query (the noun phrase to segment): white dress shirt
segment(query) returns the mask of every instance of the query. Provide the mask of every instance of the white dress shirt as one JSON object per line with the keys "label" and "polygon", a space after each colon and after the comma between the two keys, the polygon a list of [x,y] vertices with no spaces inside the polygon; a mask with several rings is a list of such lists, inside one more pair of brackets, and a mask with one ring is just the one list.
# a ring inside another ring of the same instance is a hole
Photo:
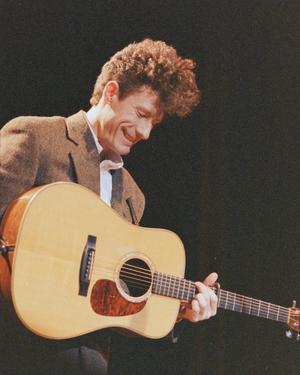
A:
{"label": "white dress shirt", "polygon": [[[112,175],[109,171],[119,169],[123,167],[123,160],[120,155],[114,152],[110,151],[110,152],[104,154],[104,159],[101,161],[99,166],[100,170],[100,197],[107,205],[111,206],[112,190]],[[91,119],[89,119],[89,111],[86,114],[88,124],[92,133],[99,155],[103,150],[103,148],[99,142],[97,136],[94,131],[91,124]]]}

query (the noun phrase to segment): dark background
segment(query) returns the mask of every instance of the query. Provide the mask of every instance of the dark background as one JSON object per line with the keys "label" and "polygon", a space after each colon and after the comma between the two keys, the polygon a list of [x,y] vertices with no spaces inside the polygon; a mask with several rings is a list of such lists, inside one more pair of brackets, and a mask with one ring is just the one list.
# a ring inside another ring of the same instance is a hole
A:
{"label": "dark background", "polygon": [[[88,101],[95,79],[102,65],[110,56],[130,42],[145,38],[162,39],[176,47],[180,54],[197,60],[197,76],[203,92],[203,102],[188,119],[169,119],[155,131],[147,143],[139,144],[126,159],[126,164],[148,198],[143,225],[168,228],[178,233],[184,242],[187,255],[187,278],[200,279],[215,269],[219,274],[223,288],[289,307],[295,297],[300,302],[299,280],[300,209],[299,134],[299,36],[300,2],[291,0],[213,1],[208,0],[164,1],[109,0],[103,1],[1,1],[0,6],[1,85],[0,96],[0,127],[17,115],[69,115],[81,109],[89,109]],[[300,345],[285,338],[285,327],[274,322],[220,310],[216,318],[197,325],[188,324],[179,343],[173,345],[158,341],[138,340],[127,344],[120,353],[121,365],[117,373],[196,374],[250,374],[295,375],[300,372]]]}

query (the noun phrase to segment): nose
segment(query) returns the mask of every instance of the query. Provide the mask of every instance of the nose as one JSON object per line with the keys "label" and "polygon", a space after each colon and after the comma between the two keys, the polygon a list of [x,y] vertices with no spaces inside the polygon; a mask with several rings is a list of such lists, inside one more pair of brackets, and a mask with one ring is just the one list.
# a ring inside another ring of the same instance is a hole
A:
{"label": "nose", "polygon": [[145,140],[149,139],[151,131],[153,127],[152,125],[152,121],[149,119],[141,119],[136,128],[136,132],[139,138],[140,139]]}

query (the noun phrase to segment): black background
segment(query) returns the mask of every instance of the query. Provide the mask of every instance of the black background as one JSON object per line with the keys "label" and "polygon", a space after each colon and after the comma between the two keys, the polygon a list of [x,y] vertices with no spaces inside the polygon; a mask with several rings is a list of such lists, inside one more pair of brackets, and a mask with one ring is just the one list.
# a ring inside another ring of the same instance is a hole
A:
{"label": "black background", "polygon": [[[138,145],[126,159],[126,165],[145,193],[147,201],[143,225],[168,228],[178,233],[184,242],[187,255],[187,277],[200,280],[210,271],[217,270],[223,288],[289,307],[295,297],[300,302],[299,280],[300,258],[299,254],[300,184],[299,159],[299,28],[300,5],[296,0],[211,1],[207,0],[165,1],[108,0],[104,1],[0,1],[0,6],[1,85],[0,96],[0,126],[17,115],[69,115],[89,107],[88,103],[95,79],[102,65],[110,56],[130,42],[149,37],[163,40],[175,46],[180,54],[197,60],[197,75],[203,94],[202,103],[187,120],[169,119],[153,133],[149,141]],[[220,310],[216,318],[197,325],[188,324],[180,342],[172,346],[163,342],[134,341],[124,347],[119,373],[202,374],[298,374],[300,370],[300,345],[285,338],[285,327],[274,322]]]}

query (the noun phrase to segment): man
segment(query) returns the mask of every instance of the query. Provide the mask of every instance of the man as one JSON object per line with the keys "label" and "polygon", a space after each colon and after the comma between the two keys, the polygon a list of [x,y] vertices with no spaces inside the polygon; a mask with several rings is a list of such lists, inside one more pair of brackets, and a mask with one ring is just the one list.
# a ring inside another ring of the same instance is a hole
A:
{"label": "man", "polygon": [[[135,224],[140,221],[144,208],[144,196],[130,175],[123,167],[122,155],[126,155],[137,142],[148,139],[153,129],[168,115],[186,116],[199,102],[200,94],[195,81],[194,64],[192,60],[181,58],[173,47],[167,45],[163,42],[147,39],[139,43],[133,43],[117,53],[104,65],[95,85],[94,91],[90,102],[92,106],[87,113],[82,111],[66,119],[61,117],[21,117],[13,120],[1,129],[0,148],[0,217],[9,202],[31,187],[58,181],[72,181],[83,185],[100,195],[103,200],[128,220]],[[21,369],[10,361],[6,366],[12,374],[34,373],[33,366],[42,344],[47,350],[39,363],[38,374],[68,372],[83,374],[105,373],[106,363],[98,352],[101,341],[106,341],[98,335],[92,335],[69,342],[67,346],[43,341],[26,332],[21,332],[26,337],[25,344],[33,356],[20,349],[25,354],[18,357],[23,364]],[[190,306],[182,306],[178,319],[185,319],[195,322],[209,318],[216,314],[217,298],[209,287],[216,282],[217,275],[213,272],[201,283],[196,283],[198,291]],[[7,358],[16,358],[5,344],[2,352],[7,353]],[[8,321],[8,317],[4,328],[9,336]]]}

